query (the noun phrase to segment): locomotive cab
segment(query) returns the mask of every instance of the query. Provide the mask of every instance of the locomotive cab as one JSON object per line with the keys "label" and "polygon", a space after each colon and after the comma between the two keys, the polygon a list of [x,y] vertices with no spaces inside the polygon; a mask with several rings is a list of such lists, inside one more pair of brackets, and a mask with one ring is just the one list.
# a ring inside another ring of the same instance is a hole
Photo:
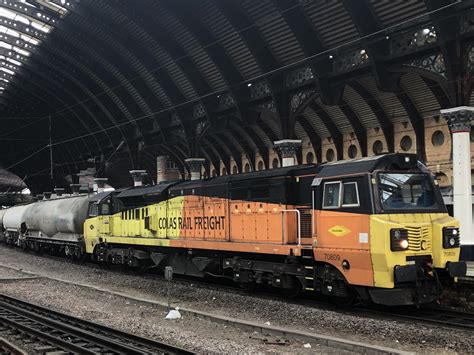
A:
{"label": "locomotive cab", "polygon": [[[313,183],[316,204],[315,209],[316,228],[314,253],[315,259],[334,266],[349,284],[354,285],[357,290],[376,303],[392,305],[425,303],[437,299],[441,291],[440,280],[466,275],[466,264],[459,261],[460,250],[458,221],[448,215],[436,180],[418,160],[414,154],[389,154],[384,156],[360,159],[348,162],[339,162],[322,166]],[[370,287],[361,288],[356,285]]]}

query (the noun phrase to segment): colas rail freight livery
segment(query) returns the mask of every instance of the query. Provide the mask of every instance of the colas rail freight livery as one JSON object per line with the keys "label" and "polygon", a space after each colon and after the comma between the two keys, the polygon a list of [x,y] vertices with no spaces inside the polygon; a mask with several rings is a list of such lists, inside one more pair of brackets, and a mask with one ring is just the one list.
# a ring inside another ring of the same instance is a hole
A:
{"label": "colas rail freight livery", "polygon": [[298,166],[191,181],[183,181],[104,192],[93,196],[73,195],[11,208],[3,213],[3,231],[7,243],[38,251],[49,249],[78,259],[85,256],[100,262],[161,269],[172,265],[174,272],[201,277],[211,275],[228,276],[246,288],[258,283],[271,285],[292,294],[301,290],[328,295],[339,301],[361,300],[386,305],[408,305],[432,302],[440,296],[442,281],[465,275],[467,265],[459,260],[459,222],[448,215],[436,181],[413,154],[389,154],[380,156],[318,165]]}

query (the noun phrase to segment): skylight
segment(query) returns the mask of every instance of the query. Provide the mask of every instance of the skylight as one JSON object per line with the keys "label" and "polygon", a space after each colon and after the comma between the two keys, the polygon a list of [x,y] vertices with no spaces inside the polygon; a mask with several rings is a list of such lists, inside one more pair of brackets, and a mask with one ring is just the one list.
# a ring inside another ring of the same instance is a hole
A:
{"label": "skylight", "polygon": [[72,6],[69,1],[63,0],[0,0],[0,96],[7,90],[9,85],[22,66],[26,64],[29,56],[34,55],[36,49],[56,27],[57,23],[69,13],[68,8]]}

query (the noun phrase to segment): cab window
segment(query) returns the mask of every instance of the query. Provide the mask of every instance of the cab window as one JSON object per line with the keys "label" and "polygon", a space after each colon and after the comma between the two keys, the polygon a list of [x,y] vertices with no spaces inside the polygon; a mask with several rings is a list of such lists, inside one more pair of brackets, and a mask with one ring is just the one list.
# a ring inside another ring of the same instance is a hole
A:
{"label": "cab window", "polygon": [[343,184],[343,199],[342,206],[345,207],[357,207],[360,205],[357,184],[356,182],[349,182]]}
{"label": "cab window", "polygon": [[327,182],[324,184],[323,197],[323,209],[334,209],[350,207],[359,207],[360,203],[358,187],[357,182],[343,182],[340,181],[336,182]]}
{"label": "cab window", "polygon": [[323,201],[323,208],[328,209],[335,208],[339,208],[340,204],[340,199],[341,183],[339,182],[328,182],[324,184]]}
{"label": "cab window", "polygon": [[111,211],[111,207],[109,203],[105,203],[100,206],[100,214],[103,215],[109,215]]}
{"label": "cab window", "polygon": [[91,204],[89,208],[89,217],[94,217],[98,216],[98,205],[96,204]]}

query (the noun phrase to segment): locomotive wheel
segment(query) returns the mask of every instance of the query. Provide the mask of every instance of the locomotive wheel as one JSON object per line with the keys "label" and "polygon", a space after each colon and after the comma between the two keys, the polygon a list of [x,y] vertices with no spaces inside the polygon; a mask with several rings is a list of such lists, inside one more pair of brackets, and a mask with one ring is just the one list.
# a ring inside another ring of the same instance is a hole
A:
{"label": "locomotive wheel", "polygon": [[256,287],[256,284],[251,282],[240,282],[239,285],[244,291],[249,292],[249,293],[254,291]]}
{"label": "locomotive wheel", "polygon": [[302,290],[302,286],[300,281],[296,278],[294,278],[293,287],[289,288],[284,288],[280,289],[280,292],[284,297],[289,298],[295,298],[301,294]]}
{"label": "locomotive wheel", "polygon": [[356,293],[351,290],[349,290],[349,292],[348,296],[344,297],[332,296],[331,298],[331,302],[336,305],[339,306],[344,307],[348,307],[354,305],[357,299],[357,297]]}
{"label": "locomotive wheel", "polygon": [[40,243],[36,242],[35,241],[34,248],[35,253],[40,255],[41,253],[42,255],[42,248]]}

